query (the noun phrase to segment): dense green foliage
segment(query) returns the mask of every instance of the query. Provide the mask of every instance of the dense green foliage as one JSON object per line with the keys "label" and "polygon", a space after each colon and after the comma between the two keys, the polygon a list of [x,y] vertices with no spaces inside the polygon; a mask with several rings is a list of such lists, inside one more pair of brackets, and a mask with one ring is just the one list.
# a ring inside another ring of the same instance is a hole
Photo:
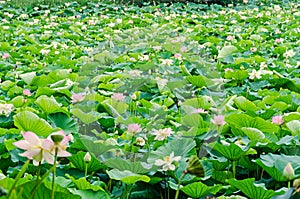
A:
{"label": "dense green foliage", "polygon": [[215,197],[222,199],[244,198],[263,199],[299,199],[300,175],[300,9],[298,2],[274,1],[245,3],[227,6],[187,3],[148,5],[143,6],[96,2],[63,2],[56,4],[39,1],[36,5],[29,1],[22,7],[1,1],[0,16],[0,198],[48,198],[54,195],[55,199],[104,198],[120,199],[151,198],[179,199]]}

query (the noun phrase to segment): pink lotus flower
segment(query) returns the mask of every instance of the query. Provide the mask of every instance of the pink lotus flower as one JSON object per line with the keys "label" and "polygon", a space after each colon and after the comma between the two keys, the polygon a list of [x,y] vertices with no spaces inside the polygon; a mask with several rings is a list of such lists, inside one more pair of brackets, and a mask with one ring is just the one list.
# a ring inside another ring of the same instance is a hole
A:
{"label": "pink lotus flower", "polygon": [[182,52],[186,52],[187,51],[187,47],[184,46],[180,48],[181,53]]}
{"label": "pink lotus flower", "polygon": [[91,159],[91,155],[88,151],[84,157],[84,161],[86,162],[90,162],[92,158]]}
{"label": "pink lotus flower", "polygon": [[295,173],[293,168],[291,164],[289,163],[288,162],[283,171],[283,176],[289,180],[291,180],[295,177]]}
{"label": "pink lotus flower", "polygon": [[112,96],[112,98],[116,100],[117,101],[122,101],[126,98],[125,97],[123,93],[114,93]]}
{"label": "pink lotus flower", "polygon": [[205,110],[201,108],[198,108],[194,110],[190,113],[193,114],[197,114],[202,113],[207,114],[208,112],[209,111],[205,111]]}
{"label": "pink lotus flower", "polygon": [[[53,133],[46,139],[40,139],[35,133],[31,132],[26,132],[22,134],[24,140],[21,140],[13,143],[15,146],[21,149],[25,150],[25,152],[20,154],[20,156],[26,157],[33,160],[33,163],[36,167],[39,163],[43,163],[44,159],[47,163],[52,164],[54,164],[54,158],[56,147],[57,149],[57,156],[60,157],[67,157],[72,155],[70,153],[66,151],[67,144],[69,141],[69,137],[64,134],[62,130],[58,132]],[[55,137],[59,139],[59,141],[52,141],[53,137]]]}
{"label": "pink lotus flower", "polygon": [[211,122],[216,125],[221,126],[226,124],[225,119],[224,121],[224,116],[222,115],[215,115],[213,119],[211,119]]}
{"label": "pink lotus flower", "polygon": [[[49,135],[42,143],[42,146],[47,152],[46,156],[48,157],[48,156],[52,155],[52,158],[55,153],[56,149],[57,151],[57,157],[68,157],[72,155],[70,153],[66,151],[67,145],[70,140],[70,139],[66,134],[65,136],[64,131],[59,131]],[[54,164],[54,161],[53,162]]]}
{"label": "pink lotus flower", "polygon": [[283,117],[280,115],[272,117],[272,123],[277,124],[275,125],[280,125],[284,123]]}
{"label": "pink lotus flower", "polygon": [[23,92],[24,95],[29,96],[31,95],[31,91],[28,89],[24,89]]}
{"label": "pink lotus flower", "polygon": [[76,102],[80,102],[84,100],[84,96],[83,93],[76,93],[72,94],[71,98],[71,102],[76,103]]}
{"label": "pink lotus flower", "polygon": [[7,53],[4,53],[2,56],[2,59],[7,59],[11,56]]}
{"label": "pink lotus flower", "polygon": [[226,40],[232,40],[236,37],[232,36],[228,36],[227,35]]}
{"label": "pink lotus flower", "polygon": [[281,43],[285,40],[282,38],[276,38],[275,41],[275,43]]}
{"label": "pink lotus flower", "polygon": [[138,133],[142,131],[142,130],[139,124],[131,123],[133,124],[129,124],[128,127],[128,132],[133,133]]}
{"label": "pink lotus flower", "polygon": [[174,53],[174,58],[179,59],[177,60],[182,60],[182,55],[180,53],[176,53],[175,55]]}
{"label": "pink lotus flower", "polygon": [[25,152],[18,155],[34,160],[33,161],[33,163],[36,167],[40,161],[42,164],[43,160],[45,160],[49,163],[52,164],[54,161],[53,155],[49,156],[46,154],[50,152],[45,151],[42,147],[42,142],[45,140],[40,139],[37,135],[32,132],[23,132],[22,135],[24,139],[13,143],[15,146],[21,149],[25,150]]}
{"label": "pink lotus flower", "polygon": [[154,130],[153,134],[157,136],[153,139],[155,140],[159,140],[161,141],[168,137],[172,134],[174,133],[171,128],[164,128],[166,129]]}

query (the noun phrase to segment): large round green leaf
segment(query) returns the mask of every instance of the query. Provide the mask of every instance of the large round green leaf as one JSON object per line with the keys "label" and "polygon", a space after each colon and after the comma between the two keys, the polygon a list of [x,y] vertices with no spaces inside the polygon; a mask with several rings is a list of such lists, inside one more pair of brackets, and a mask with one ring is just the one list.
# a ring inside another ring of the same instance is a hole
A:
{"label": "large round green leaf", "polygon": [[47,136],[51,133],[52,133],[53,129],[51,125],[46,121],[44,119],[40,118],[35,114],[29,111],[23,111],[21,112],[20,112],[14,116],[14,125],[23,131],[30,131],[36,133],[37,135],[46,137]]}

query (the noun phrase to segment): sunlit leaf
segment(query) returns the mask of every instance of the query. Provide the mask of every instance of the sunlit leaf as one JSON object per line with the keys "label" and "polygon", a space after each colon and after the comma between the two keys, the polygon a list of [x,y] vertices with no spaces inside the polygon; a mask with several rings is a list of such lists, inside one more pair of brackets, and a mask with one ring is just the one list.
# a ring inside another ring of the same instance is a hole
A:
{"label": "sunlit leaf", "polygon": [[221,185],[209,186],[206,185],[201,182],[196,182],[185,186],[182,188],[181,189],[184,193],[194,198],[200,198],[209,194],[215,194],[221,190],[222,188],[222,186]]}
{"label": "sunlit leaf", "polygon": [[243,180],[229,179],[228,182],[230,185],[235,187],[242,192],[248,197],[250,198],[265,199],[270,199],[272,196],[284,194],[284,191],[276,192],[272,190],[267,190],[264,185],[259,185],[254,183],[255,179],[253,178],[250,178]]}
{"label": "sunlit leaf", "polygon": [[150,180],[149,176],[136,174],[127,170],[123,171],[121,171],[117,169],[113,169],[109,171],[107,171],[107,173],[111,179],[119,180],[125,183],[126,184],[133,184],[139,181],[149,182]]}
{"label": "sunlit leaf", "polygon": [[20,112],[14,116],[14,125],[23,131],[30,131],[36,133],[37,135],[46,137],[47,136],[51,133],[52,133],[53,129],[49,123],[43,119],[38,117],[37,115],[31,112],[27,111],[24,111]]}

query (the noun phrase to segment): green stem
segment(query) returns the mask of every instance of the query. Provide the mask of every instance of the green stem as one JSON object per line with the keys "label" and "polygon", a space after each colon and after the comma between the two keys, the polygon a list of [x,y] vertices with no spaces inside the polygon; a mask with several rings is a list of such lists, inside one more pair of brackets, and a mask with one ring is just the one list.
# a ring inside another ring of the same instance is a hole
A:
{"label": "green stem", "polygon": [[176,199],[178,199],[179,195],[181,182],[186,173],[184,172],[186,171],[183,171],[181,176],[180,177],[178,181],[178,187],[176,191],[175,198]]}
{"label": "green stem", "polygon": [[23,166],[22,167],[20,171],[16,177],[15,181],[14,182],[7,195],[7,198],[10,198],[12,191],[16,189],[15,188],[18,182],[25,172],[29,164],[30,160],[27,160]]}
{"label": "green stem", "polygon": [[169,180],[169,175],[168,173],[167,180],[167,185],[168,185],[167,189],[168,199],[170,199],[170,193]]}
{"label": "green stem", "polygon": [[288,184],[288,189],[290,189],[290,187],[291,181],[289,179]]}
{"label": "green stem", "polygon": [[134,158],[134,153],[131,151],[133,151],[133,147],[134,135],[132,135],[131,143],[130,150],[130,158],[132,162]]}
{"label": "green stem", "polygon": [[236,162],[234,161],[232,161],[232,165],[233,175],[234,179],[236,176]]}
{"label": "green stem", "polygon": [[87,178],[88,164],[90,163],[86,162],[85,165],[85,178]]}
{"label": "green stem", "polygon": [[42,182],[48,177],[51,172],[53,172],[53,171],[55,167],[53,165],[41,178],[38,182],[38,184],[37,182],[33,190],[32,191],[32,199],[34,199],[34,195],[37,189]]}
{"label": "green stem", "polygon": [[54,167],[52,179],[52,190],[51,199],[54,199],[55,191],[55,185],[54,187],[55,183],[56,170],[56,166],[57,158],[58,149],[56,146],[55,150],[54,163],[53,167]]}
{"label": "green stem", "polygon": [[37,174],[37,178],[36,182],[38,182],[39,176],[40,178],[41,166],[41,162],[39,162]]}
{"label": "green stem", "polygon": [[[37,174],[35,186],[37,186],[39,182],[40,173],[41,169],[41,162],[39,162]],[[34,199],[35,192],[33,192],[32,197]]]}

